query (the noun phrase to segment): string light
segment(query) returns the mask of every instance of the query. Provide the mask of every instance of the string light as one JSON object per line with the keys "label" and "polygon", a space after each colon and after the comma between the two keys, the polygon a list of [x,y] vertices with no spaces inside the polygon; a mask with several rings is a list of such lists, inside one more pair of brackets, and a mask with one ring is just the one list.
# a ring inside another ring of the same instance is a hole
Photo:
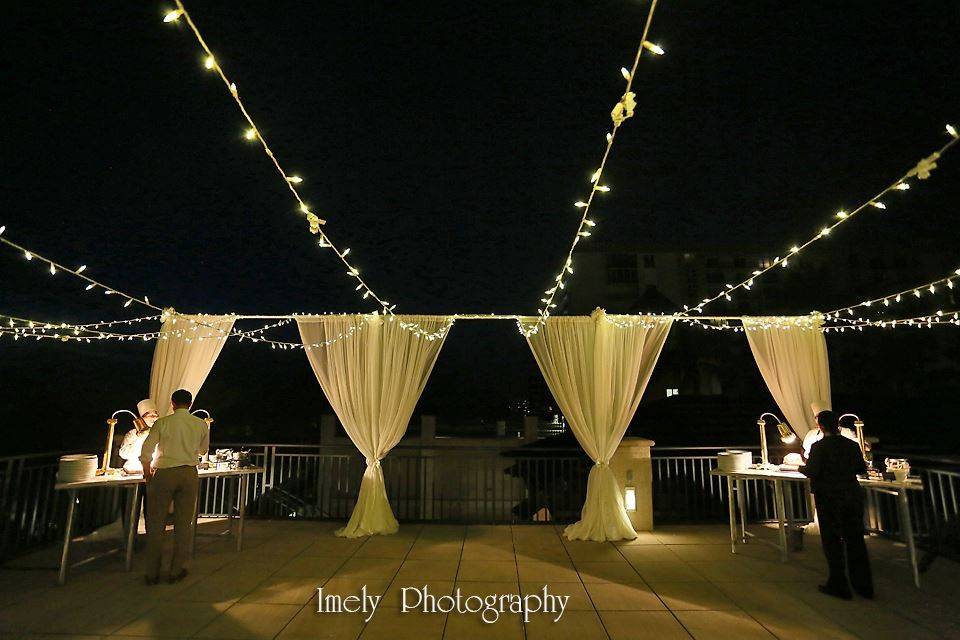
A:
{"label": "string light", "polygon": [[[276,156],[250,115],[239,94],[236,84],[228,79],[220,62],[215,62],[210,68],[217,73],[239,109],[248,126],[244,136],[249,141],[259,141],[263,150],[278,172],[299,205],[299,210],[307,217],[308,229],[311,234],[320,236],[318,247],[332,249],[347,268],[347,274],[361,284],[362,299],[373,298],[386,313],[392,314],[396,305],[389,305],[375,293],[361,276],[359,270],[346,260],[345,253],[338,251],[335,245],[321,228],[326,222],[311,211],[294,185],[302,183],[298,176],[290,175],[284,170]],[[176,0],[175,17],[164,22],[176,21],[182,16],[207,58],[214,59],[213,53],[208,46],[194,21],[181,0]]]}
{"label": "string light", "polygon": [[606,146],[600,164],[591,176],[590,181],[593,186],[586,200],[578,200],[574,205],[583,212],[561,269],[555,278],[556,285],[545,291],[547,297],[545,302],[538,310],[538,317],[535,323],[523,323],[518,321],[518,328],[522,334],[528,337],[538,332],[556,306],[553,301],[557,291],[565,289],[564,278],[572,272],[572,262],[573,254],[579,242],[593,234],[585,228],[596,226],[596,221],[589,216],[596,194],[609,192],[609,187],[599,184],[607,164],[619,128],[627,118],[632,117],[636,104],[632,84],[644,49],[661,56],[664,52],[660,47],[646,41],[657,5],[657,0],[652,0],[644,26],[639,45],[631,68],[621,67],[621,74],[626,82],[624,93],[611,112],[612,130],[605,134]]}
{"label": "string light", "polygon": [[107,295],[120,295],[127,303],[123,306],[128,306],[134,302],[160,312],[161,308],[152,304],[146,299],[140,299],[106,285],[85,275],[86,265],[82,265],[76,269],[72,269],[61,264],[34,251],[29,250],[5,237],[0,237],[0,243],[23,253],[27,260],[31,262],[34,258],[48,265],[48,270],[51,275],[55,275],[59,270],[68,273],[87,282],[86,291],[90,291],[96,287],[101,287]]}
{"label": "string light", "polygon": [[960,276],[960,267],[946,276],[933,281],[914,286],[903,290],[860,302],[860,303],[832,310],[825,314],[826,319],[842,319],[840,314],[852,314],[855,309],[862,307],[870,307],[878,303],[886,307],[890,306],[891,302],[900,303],[904,294],[912,294],[916,299],[922,296],[921,291],[925,290],[931,295],[936,293],[938,285],[944,284],[949,291],[955,287],[953,280]]}
{"label": "string light", "polygon": [[[959,141],[960,137],[953,137],[937,151],[918,162],[902,176],[874,196],[850,211],[841,210],[836,215],[836,220],[824,227],[815,235],[802,244],[796,245],[790,250],[790,255],[798,254],[814,243],[828,236],[833,229],[849,221],[870,206],[880,209],[886,209],[886,205],[878,199],[889,192],[905,190],[899,185],[907,184],[907,180],[914,177],[924,181],[936,167],[936,161]],[[788,264],[787,258],[778,256],[771,261],[765,263],[762,269],[753,271],[752,276],[733,286],[704,299],[695,306],[684,305],[683,316],[693,312],[700,314],[706,306],[721,298],[731,301],[733,292],[739,289],[751,290],[754,279],[763,275],[778,265],[784,267]]]}

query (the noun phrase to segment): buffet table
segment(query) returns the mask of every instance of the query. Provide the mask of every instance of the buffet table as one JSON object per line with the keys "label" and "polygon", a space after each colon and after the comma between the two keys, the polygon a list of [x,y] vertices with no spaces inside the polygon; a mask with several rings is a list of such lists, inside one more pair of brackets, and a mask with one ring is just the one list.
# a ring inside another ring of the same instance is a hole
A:
{"label": "buffet table", "polygon": [[[125,539],[123,547],[125,555],[125,568],[128,572],[132,569],[133,549],[139,523],[141,496],[140,487],[145,484],[143,475],[132,475],[98,476],[88,480],[55,484],[54,490],[66,491],[68,499],[58,577],[58,584],[65,584],[70,567],[69,555],[73,534],[74,520],[81,490],[120,487],[128,489],[128,500],[129,514]],[[250,475],[264,473],[263,467],[246,467],[237,469],[222,470],[210,469],[199,469],[198,474],[200,479],[210,478],[227,477],[236,479],[235,489],[240,496],[245,496]],[[240,499],[236,518],[237,526],[234,531],[234,515],[229,516],[229,533],[235,533],[238,551],[242,550],[245,516],[245,499]]]}
{"label": "buffet table", "polygon": [[[778,542],[775,546],[779,547],[781,560],[785,563],[789,558],[787,539],[788,518],[792,515],[792,503],[789,510],[784,495],[793,496],[785,490],[785,485],[790,482],[809,483],[809,478],[797,471],[789,471],[754,469],[746,469],[738,471],[730,471],[715,469],[710,472],[711,476],[726,477],[731,549],[731,553],[737,553],[737,543],[746,544],[749,534],[746,530],[746,501],[740,498],[743,494],[743,484],[745,480],[763,480],[771,482],[774,488],[774,503],[776,516],[778,523]],[[917,554],[909,505],[909,492],[923,490],[923,483],[919,479],[909,478],[903,482],[862,478],[858,478],[860,485],[868,492],[884,493],[897,497],[900,521],[912,567],[915,586],[920,586]],[[738,536],[736,517],[739,505],[740,529]]]}

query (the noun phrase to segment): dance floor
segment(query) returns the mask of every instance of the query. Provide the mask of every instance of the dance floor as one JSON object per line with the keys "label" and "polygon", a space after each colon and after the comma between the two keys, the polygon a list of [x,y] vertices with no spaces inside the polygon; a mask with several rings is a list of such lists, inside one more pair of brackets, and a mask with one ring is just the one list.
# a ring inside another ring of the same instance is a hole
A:
{"label": "dance floor", "polygon": [[[230,539],[200,538],[191,576],[177,585],[144,586],[139,563],[135,572],[125,573],[117,556],[99,559],[75,570],[67,586],[57,587],[53,569],[4,567],[0,572],[0,631],[4,637],[171,637],[303,640],[337,639],[466,640],[473,638],[611,640],[694,638],[895,638],[899,640],[960,636],[956,602],[960,593],[960,566],[939,557],[924,576],[923,589],[913,587],[903,547],[886,540],[869,540],[878,591],[876,600],[839,601],[819,594],[815,586],[823,580],[825,566],[817,537],[807,535],[806,548],[786,564],[778,562],[775,549],[751,543],[741,555],[731,556],[726,526],[669,526],[622,545],[565,541],[552,526],[486,526],[402,525],[399,535],[350,541],[332,536],[335,524],[322,522],[248,521],[244,552],[236,553]],[[534,613],[526,624],[518,614],[504,614],[496,624],[482,624],[478,614],[400,613],[400,587],[426,585],[436,596],[459,587],[464,594],[538,593],[547,584],[551,593],[570,596],[563,618]],[[316,614],[318,585],[327,593],[357,594],[364,584],[370,594],[385,594],[370,622],[364,614]],[[48,550],[14,563],[21,567],[49,565],[57,552]],[[204,523],[206,529],[222,528],[222,522]]]}

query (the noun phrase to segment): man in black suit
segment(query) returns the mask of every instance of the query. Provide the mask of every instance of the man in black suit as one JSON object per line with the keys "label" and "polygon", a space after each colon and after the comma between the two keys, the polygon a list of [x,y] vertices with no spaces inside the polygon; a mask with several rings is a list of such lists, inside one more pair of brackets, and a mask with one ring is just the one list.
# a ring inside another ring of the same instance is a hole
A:
{"label": "man in black suit", "polygon": [[857,475],[866,473],[865,461],[857,443],[841,436],[836,414],[830,410],[817,413],[817,423],[824,437],[813,445],[807,464],[801,471],[811,479],[811,487],[815,496],[823,549],[829,566],[829,577],[827,583],[818,587],[822,593],[845,599],[852,599],[850,584],[861,597],[872,598],[874,593],[871,569],[864,537],[863,512],[863,493],[857,481]]}

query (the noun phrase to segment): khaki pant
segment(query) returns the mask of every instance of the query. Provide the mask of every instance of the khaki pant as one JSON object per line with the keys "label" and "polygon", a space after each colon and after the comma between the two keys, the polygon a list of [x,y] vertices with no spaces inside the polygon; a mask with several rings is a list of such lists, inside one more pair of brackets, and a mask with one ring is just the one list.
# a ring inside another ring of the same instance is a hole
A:
{"label": "khaki pant", "polygon": [[174,552],[171,564],[170,575],[175,576],[185,567],[192,550],[193,535],[199,483],[197,468],[193,466],[180,466],[157,470],[147,484],[147,511],[146,522],[147,538],[146,561],[146,577],[156,578],[160,573],[164,532],[169,506],[173,502],[174,520]]}

